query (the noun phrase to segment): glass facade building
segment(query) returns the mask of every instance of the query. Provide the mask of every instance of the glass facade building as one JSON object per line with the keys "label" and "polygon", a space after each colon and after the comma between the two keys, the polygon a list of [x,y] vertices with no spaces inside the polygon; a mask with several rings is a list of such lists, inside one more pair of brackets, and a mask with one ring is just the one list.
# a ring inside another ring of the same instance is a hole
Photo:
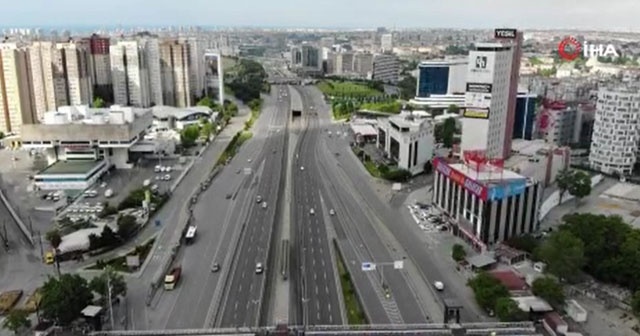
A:
{"label": "glass facade building", "polygon": [[531,94],[519,94],[517,98],[513,130],[513,139],[533,140],[536,111],[536,96]]}
{"label": "glass facade building", "polygon": [[449,65],[441,65],[437,66],[429,65],[419,65],[419,70],[417,88],[417,98],[425,98],[431,95],[444,95],[448,93],[449,74],[450,70]]}

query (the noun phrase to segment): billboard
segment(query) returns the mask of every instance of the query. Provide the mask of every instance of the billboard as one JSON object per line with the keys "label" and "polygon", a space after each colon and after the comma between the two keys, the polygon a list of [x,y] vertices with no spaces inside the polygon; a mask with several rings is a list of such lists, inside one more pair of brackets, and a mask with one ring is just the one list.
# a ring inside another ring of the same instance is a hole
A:
{"label": "billboard", "polygon": [[471,51],[469,55],[468,72],[467,81],[473,83],[493,83],[493,73],[495,65],[495,53],[491,52],[481,51]]}
{"label": "billboard", "polygon": [[523,193],[526,188],[526,183],[528,181],[524,178],[520,179],[517,179],[506,181],[502,184],[491,186],[488,193],[488,199],[492,201],[497,200],[503,199],[508,197],[518,195]]}
{"label": "billboard", "polygon": [[481,93],[488,94],[492,93],[492,84],[484,83],[467,83],[466,86],[466,92],[477,93]]}
{"label": "billboard", "polygon": [[464,118],[483,119],[489,119],[489,115],[490,109],[488,108],[479,108],[469,107],[471,108],[466,108],[463,115]]}
{"label": "billboard", "polygon": [[467,190],[481,199],[486,200],[487,198],[487,188],[483,185],[474,180],[469,178],[462,173],[452,168],[445,162],[441,159],[435,158],[433,162],[437,171],[444,175],[446,177]]}
{"label": "billboard", "polygon": [[516,29],[504,28],[499,28],[494,30],[494,38],[497,39],[515,39],[517,35],[517,31]]}

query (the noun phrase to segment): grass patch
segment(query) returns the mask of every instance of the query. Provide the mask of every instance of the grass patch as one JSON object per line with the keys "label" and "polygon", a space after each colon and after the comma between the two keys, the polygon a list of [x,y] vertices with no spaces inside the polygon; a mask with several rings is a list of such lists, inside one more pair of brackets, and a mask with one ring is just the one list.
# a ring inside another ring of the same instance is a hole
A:
{"label": "grass patch", "polygon": [[356,98],[357,97],[370,97],[377,96],[383,94],[382,92],[375,89],[365,84],[347,81],[323,80],[318,83],[317,86],[325,95],[330,96],[339,96]]}
{"label": "grass patch", "polygon": [[248,140],[253,136],[252,132],[246,131],[240,131],[234,136],[226,148],[217,161],[216,166],[225,165],[227,161],[234,157],[241,145]]}
{"label": "grass patch", "polygon": [[138,246],[133,250],[123,256],[116,257],[106,261],[99,260],[94,264],[85,269],[92,270],[102,270],[106,267],[109,266],[117,271],[129,273],[133,271],[127,266],[126,261],[126,256],[130,256],[139,255],[140,265],[143,265],[150,252],[156,238],[154,238],[141,245]]}
{"label": "grass patch", "polygon": [[[364,325],[368,324],[366,316],[359,300],[355,292],[355,289],[348,271],[345,266],[340,253],[336,253],[337,266],[340,278],[340,281],[347,313],[348,323],[350,325]],[[337,245],[334,240],[334,245],[339,252]]]}
{"label": "grass patch", "polygon": [[370,103],[365,103],[360,106],[360,109],[389,113],[399,114],[402,109],[402,104],[397,101],[388,101],[390,102]]}
{"label": "grass patch", "polygon": [[376,165],[371,161],[365,161],[364,164],[365,167],[368,172],[369,172],[371,176],[378,178],[381,176],[381,173]]}

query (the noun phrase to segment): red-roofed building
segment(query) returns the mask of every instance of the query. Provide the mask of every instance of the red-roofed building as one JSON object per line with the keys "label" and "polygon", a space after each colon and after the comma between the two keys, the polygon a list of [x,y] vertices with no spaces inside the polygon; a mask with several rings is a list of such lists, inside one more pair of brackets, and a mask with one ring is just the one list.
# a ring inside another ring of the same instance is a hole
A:
{"label": "red-roofed building", "polygon": [[525,291],[529,288],[524,277],[510,270],[496,270],[489,273],[495,278],[501,282],[509,291]]}
{"label": "red-roofed building", "polygon": [[546,330],[553,336],[560,335],[565,335],[568,331],[568,325],[557,312],[549,312],[544,315],[543,321],[543,325]]}

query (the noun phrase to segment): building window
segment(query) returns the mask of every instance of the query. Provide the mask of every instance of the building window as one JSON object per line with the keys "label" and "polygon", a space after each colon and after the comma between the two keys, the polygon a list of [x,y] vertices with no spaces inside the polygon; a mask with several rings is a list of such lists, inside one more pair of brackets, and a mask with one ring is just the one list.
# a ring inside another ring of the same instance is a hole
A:
{"label": "building window", "polygon": [[492,242],[498,241],[499,237],[499,231],[501,220],[502,215],[503,199],[499,199],[501,200],[496,201],[496,210],[497,208],[495,219],[493,222],[494,227],[493,230],[493,237]]}

